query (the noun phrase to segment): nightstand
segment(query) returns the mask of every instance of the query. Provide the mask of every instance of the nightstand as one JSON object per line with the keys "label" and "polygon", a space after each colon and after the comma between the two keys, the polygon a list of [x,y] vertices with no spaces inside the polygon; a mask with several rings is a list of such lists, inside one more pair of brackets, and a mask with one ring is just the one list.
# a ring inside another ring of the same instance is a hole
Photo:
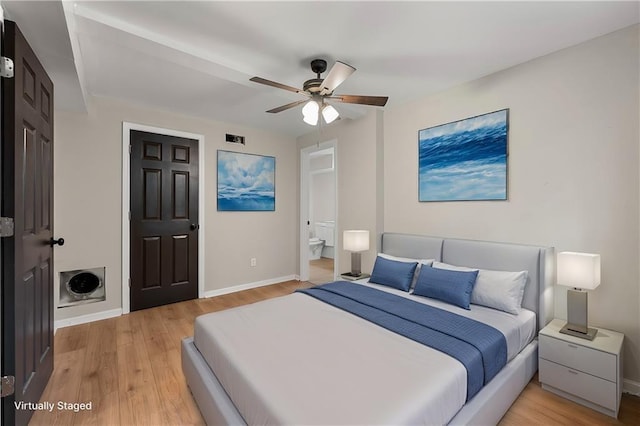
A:
{"label": "nightstand", "polygon": [[539,332],[539,379],[544,389],[613,417],[617,417],[621,399],[622,385],[622,353],[624,334],[604,329],[598,329],[596,337],[591,341],[559,333],[567,321],[555,319]]}
{"label": "nightstand", "polygon": [[354,281],[362,279],[370,278],[370,274],[363,273],[357,276],[352,275],[350,272],[345,272],[347,273],[343,273],[340,275],[341,279],[349,281]]}

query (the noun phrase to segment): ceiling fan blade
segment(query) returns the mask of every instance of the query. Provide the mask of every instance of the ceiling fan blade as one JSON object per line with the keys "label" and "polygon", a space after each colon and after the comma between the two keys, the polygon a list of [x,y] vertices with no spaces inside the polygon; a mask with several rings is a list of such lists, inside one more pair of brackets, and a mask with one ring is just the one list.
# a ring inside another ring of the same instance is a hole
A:
{"label": "ceiling fan blade", "polygon": [[355,68],[345,63],[337,61],[324,79],[320,87],[321,94],[328,94],[332,92],[354,72],[357,70]]}
{"label": "ceiling fan blade", "polygon": [[282,89],[290,91],[295,93],[299,93],[304,94],[305,92],[300,89],[294,88],[294,87],[279,83],[269,80],[262,78],[256,76],[251,78],[250,77],[250,81]]}
{"label": "ceiling fan blade", "polygon": [[372,96],[350,95],[340,95],[336,96],[332,96],[327,98],[332,100],[345,103],[358,104],[377,106],[385,106],[389,98],[385,96]]}
{"label": "ceiling fan blade", "polygon": [[305,99],[297,101],[278,107],[274,108],[265,112],[269,113],[277,113],[294,107],[306,102],[308,102],[308,99]]}

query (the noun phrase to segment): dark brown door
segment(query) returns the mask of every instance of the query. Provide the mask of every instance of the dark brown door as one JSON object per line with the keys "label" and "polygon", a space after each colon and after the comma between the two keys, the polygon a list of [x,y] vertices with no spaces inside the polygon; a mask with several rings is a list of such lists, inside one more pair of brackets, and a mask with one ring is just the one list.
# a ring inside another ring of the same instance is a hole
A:
{"label": "dark brown door", "polygon": [[131,311],[197,298],[198,290],[198,146],[195,140],[131,130],[130,137],[131,144],[130,233],[130,301]]}
{"label": "dark brown door", "polygon": [[13,217],[15,222],[15,236],[2,239],[2,307],[3,321],[2,338],[3,344],[2,375],[15,375],[15,395],[3,399],[3,424],[27,424],[33,412],[25,408],[20,408],[20,403],[38,402],[53,369],[53,251],[50,242],[52,238],[53,202],[53,85],[39,61],[14,22],[6,21],[3,42],[3,54],[13,59],[15,68],[14,79],[2,78],[2,121],[3,195],[2,216]]}

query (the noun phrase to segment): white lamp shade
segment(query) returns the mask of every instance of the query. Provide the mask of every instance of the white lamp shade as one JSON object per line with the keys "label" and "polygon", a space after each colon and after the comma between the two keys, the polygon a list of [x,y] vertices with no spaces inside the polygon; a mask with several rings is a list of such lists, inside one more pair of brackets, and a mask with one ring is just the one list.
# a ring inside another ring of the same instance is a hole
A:
{"label": "white lamp shade", "polygon": [[557,257],[557,284],[580,289],[592,290],[596,288],[600,285],[601,267],[600,255],[596,254],[569,252],[560,252]]}
{"label": "white lamp shade", "polygon": [[327,124],[329,124],[335,120],[339,115],[338,111],[331,105],[326,105],[322,110],[322,114],[324,119]]}
{"label": "white lamp shade", "polygon": [[359,252],[369,250],[369,231],[365,230],[347,230],[343,232],[343,247],[345,251]]}
{"label": "white lamp shade", "polygon": [[316,125],[318,121],[319,106],[317,102],[313,100],[309,100],[302,109],[303,117],[303,121],[311,125]]}

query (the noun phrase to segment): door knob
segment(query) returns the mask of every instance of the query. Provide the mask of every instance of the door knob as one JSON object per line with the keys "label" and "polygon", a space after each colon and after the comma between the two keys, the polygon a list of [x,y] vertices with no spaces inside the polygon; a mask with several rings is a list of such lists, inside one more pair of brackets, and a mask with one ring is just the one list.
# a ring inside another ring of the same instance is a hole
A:
{"label": "door knob", "polygon": [[193,223],[190,225],[190,229],[192,230],[196,230],[199,229],[199,225]]}
{"label": "door knob", "polygon": [[60,246],[63,246],[65,242],[63,238],[58,238],[57,240],[53,238],[51,238],[49,242],[49,245],[52,247],[57,244]]}

